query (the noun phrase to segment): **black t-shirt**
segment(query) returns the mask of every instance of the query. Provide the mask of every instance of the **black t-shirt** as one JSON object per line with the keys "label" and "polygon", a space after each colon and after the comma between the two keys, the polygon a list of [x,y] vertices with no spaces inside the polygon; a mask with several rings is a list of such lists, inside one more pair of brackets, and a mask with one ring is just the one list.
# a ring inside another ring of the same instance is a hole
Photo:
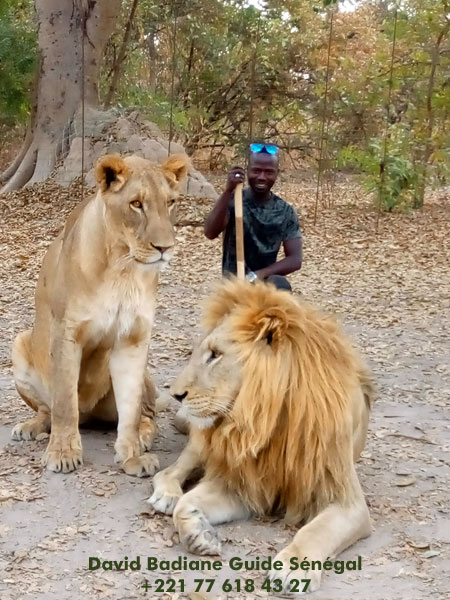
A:
{"label": "black t-shirt", "polygon": [[[248,188],[243,191],[243,212],[244,246],[246,271],[255,271],[266,267],[276,262],[281,243],[290,239],[301,238],[301,234],[297,214],[293,207],[285,202],[278,196],[272,193],[268,201],[259,202],[253,199],[252,189]],[[234,198],[230,200],[229,211],[229,221],[223,236],[223,254],[222,269],[224,273],[228,272],[236,274],[237,270],[236,263],[236,248]]]}

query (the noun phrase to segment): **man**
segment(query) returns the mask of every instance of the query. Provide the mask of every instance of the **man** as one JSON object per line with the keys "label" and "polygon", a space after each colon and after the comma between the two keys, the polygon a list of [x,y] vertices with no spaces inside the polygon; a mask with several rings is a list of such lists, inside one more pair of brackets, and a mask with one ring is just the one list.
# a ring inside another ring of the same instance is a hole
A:
{"label": "man", "polygon": [[[301,268],[302,260],[302,240],[296,212],[292,207],[271,191],[278,174],[278,149],[275,145],[250,144],[250,150],[247,174],[249,186],[243,193],[244,248],[247,278],[251,280],[259,279],[273,283],[279,289],[291,290],[291,286],[285,276]],[[222,269],[224,275],[237,272],[234,202],[234,191],[238,183],[244,183],[245,173],[242,167],[234,166],[229,173],[225,190],[219,198],[205,221],[204,232],[209,239],[214,239],[224,231]],[[189,424],[181,407],[175,417],[174,425],[182,433],[189,433]],[[277,257],[281,244],[283,244],[285,258],[277,262]]]}
{"label": "man", "polygon": [[[251,144],[247,172],[249,187],[243,191],[244,248],[247,278],[252,281],[256,278],[271,282],[281,289],[291,289],[289,282],[284,276],[300,269],[302,261],[302,240],[296,212],[292,207],[271,191],[278,174],[278,148],[272,145],[260,144]],[[205,235],[211,240],[224,231],[222,269],[224,276],[228,273],[236,274],[236,247],[234,201],[234,191],[237,185],[246,179],[243,167],[234,166],[228,175],[226,187],[208,216],[204,226]],[[277,262],[277,256],[282,243],[286,258]]]}

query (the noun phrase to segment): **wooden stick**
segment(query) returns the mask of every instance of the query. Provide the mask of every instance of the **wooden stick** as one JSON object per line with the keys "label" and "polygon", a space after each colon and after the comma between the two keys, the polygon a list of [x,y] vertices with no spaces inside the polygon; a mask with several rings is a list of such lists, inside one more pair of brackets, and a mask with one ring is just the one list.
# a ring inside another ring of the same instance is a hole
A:
{"label": "wooden stick", "polygon": [[238,279],[245,280],[245,269],[244,246],[243,223],[243,204],[242,200],[243,184],[241,183],[236,186],[234,195],[235,201],[235,219],[236,241],[236,249],[237,275]]}

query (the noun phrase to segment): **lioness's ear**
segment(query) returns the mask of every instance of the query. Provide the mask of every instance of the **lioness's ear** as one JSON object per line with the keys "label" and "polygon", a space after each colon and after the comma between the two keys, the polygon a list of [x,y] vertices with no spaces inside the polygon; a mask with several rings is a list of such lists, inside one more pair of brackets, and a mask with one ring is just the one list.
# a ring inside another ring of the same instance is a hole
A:
{"label": "lioness's ear", "polygon": [[172,189],[177,189],[181,181],[186,175],[191,162],[187,155],[177,154],[169,157],[162,166],[163,171],[167,181]]}
{"label": "lioness's ear", "polygon": [[129,176],[129,169],[125,162],[119,155],[111,154],[100,158],[97,163],[95,171],[96,177],[100,188],[103,192],[108,190],[115,192],[119,191],[127,181]]}

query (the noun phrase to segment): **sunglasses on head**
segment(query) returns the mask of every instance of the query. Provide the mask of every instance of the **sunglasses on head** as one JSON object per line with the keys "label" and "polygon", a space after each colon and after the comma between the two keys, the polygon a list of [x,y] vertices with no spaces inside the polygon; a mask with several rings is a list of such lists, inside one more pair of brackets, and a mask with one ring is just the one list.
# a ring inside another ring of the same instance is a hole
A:
{"label": "sunglasses on head", "polygon": [[274,145],[261,143],[251,143],[250,146],[250,150],[255,153],[266,152],[270,154],[274,155],[278,153],[278,147]]}

